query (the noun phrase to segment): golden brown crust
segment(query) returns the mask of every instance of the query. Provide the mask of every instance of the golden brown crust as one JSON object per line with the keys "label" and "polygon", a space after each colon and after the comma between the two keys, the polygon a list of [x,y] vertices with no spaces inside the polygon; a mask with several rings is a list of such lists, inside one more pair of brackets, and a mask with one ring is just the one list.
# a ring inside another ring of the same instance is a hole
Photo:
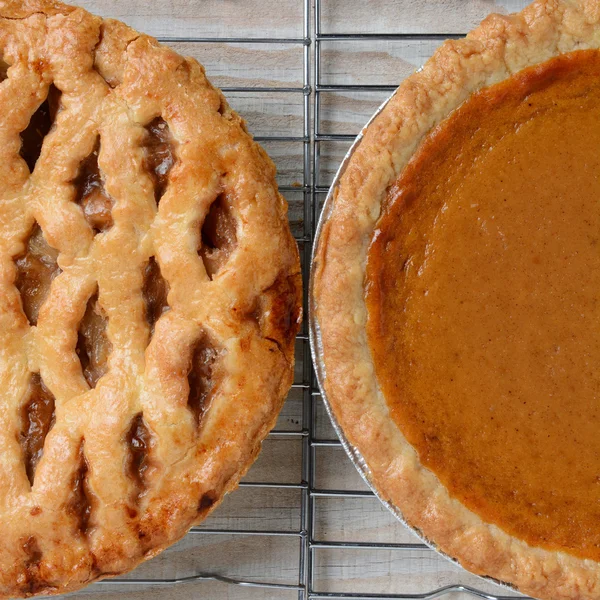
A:
{"label": "golden brown crust", "polygon": [[[51,0],[0,0],[0,59],[9,65],[8,76],[0,85],[0,392],[4,409],[0,413],[0,506],[3,540],[0,550],[0,597],[69,592],[102,577],[126,572],[183,536],[191,525],[203,519],[238,482],[260,450],[260,443],[273,425],[293,377],[293,346],[300,319],[301,292],[299,256],[287,223],[287,205],[276,189],[274,166],[246,132],[243,121],[229,108],[221,93],[210,85],[201,66],[121,24]],[[59,251],[57,273],[34,326],[27,321],[15,283],[15,259],[21,255],[36,221],[49,245]],[[56,415],[30,487],[19,442],[21,409],[26,402],[31,373],[37,373],[54,398]],[[78,327],[97,288],[99,309],[107,319],[108,370],[90,390],[77,355]],[[112,219],[106,232],[92,230],[74,196],[80,166],[93,151],[100,135],[98,163],[106,193],[112,200]],[[22,133],[52,84],[62,92],[61,105],[32,174],[19,156]],[[175,159],[157,208],[153,179],[145,163],[146,126],[161,116],[173,137]],[[168,286],[169,309],[160,315],[151,334],[142,293],[144,269],[153,255]],[[222,238],[204,239],[203,223],[215,202],[225,203],[231,238],[209,274],[200,247],[218,255]],[[199,355],[202,407],[188,407],[188,371]]]}
{"label": "golden brown crust", "polygon": [[387,405],[377,384],[365,332],[366,312],[363,289],[367,250],[389,185],[395,181],[425,135],[475,91],[502,80],[524,68],[571,50],[600,47],[600,4],[595,0],[537,0],[521,13],[508,16],[491,15],[463,40],[445,42],[421,71],[405,80],[382,112],[370,123],[338,183],[317,247],[313,273],[313,303],[324,367],[324,388],[333,411],[349,442],[361,453],[369,469],[370,480],[382,498],[399,507],[407,521],[444,552],[473,572],[510,583],[531,596],[556,600],[600,598],[600,564],[530,546],[482,520],[450,496],[431,471],[426,470],[389,415]]}

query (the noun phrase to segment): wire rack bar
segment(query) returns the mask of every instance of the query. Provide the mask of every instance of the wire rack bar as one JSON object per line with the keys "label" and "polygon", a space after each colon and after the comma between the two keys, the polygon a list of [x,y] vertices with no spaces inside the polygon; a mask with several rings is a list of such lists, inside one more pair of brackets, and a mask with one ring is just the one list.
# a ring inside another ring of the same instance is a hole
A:
{"label": "wire rack bar", "polygon": [[303,136],[254,136],[254,140],[260,142],[299,142],[304,143],[310,140]]}
{"label": "wire rack bar", "polygon": [[189,531],[196,534],[223,535],[263,536],[286,537],[300,537],[304,535],[304,531],[289,531],[267,530],[244,530],[222,529],[213,529],[193,528]]}
{"label": "wire rack bar", "polygon": [[298,483],[291,483],[269,482],[253,482],[243,481],[239,483],[239,487],[244,488],[244,487],[265,488],[290,489],[297,489],[304,490],[308,489],[308,485],[304,482]]}
{"label": "wire rack bar", "polygon": [[[293,184],[291,185],[278,185],[280,192],[310,192],[310,188],[305,186],[302,184]],[[297,339],[304,339],[300,336],[298,336]]]}
{"label": "wire rack bar", "polygon": [[306,94],[307,92],[305,87],[260,86],[253,87],[251,86],[230,86],[228,87],[224,86],[220,88],[222,92],[229,93],[243,92],[252,93],[299,93]]}
{"label": "wire rack bar", "polygon": [[[301,525],[303,532],[301,539],[299,562],[299,576],[298,581],[301,588],[298,593],[298,600],[308,600],[308,593],[313,572],[312,555],[310,544],[312,537],[312,499],[310,493],[310,481],[312,469],[311,426],[312,405],[313,375],[309,344],[304,343],[303,376],[308,385],[303,394],[302,428],[307,434],[302,441],[302,480],[308,484],[301,497]],[[312,252],[312,241],[315,229],[314,216],[314,202],[312,160],[314,149],[311,125],[311,96],[313,87],[311,67],[311,0],[304,0],[303,5],[304,18],[303,25],[303,34],[305,41],[303,56],[303,86],[309,92],[304,95],[303,115],[304,119],[303,175],[304,195],[304,231],[311,241],[304,245],[304,300],[303,304],[304,314],[308,315],[308,268]],[[308,332],[305,318],[302,332]]]}
{"label": "wire rack bar", "polygon": [[308,436],[309,434],[308,430],[301,430],[297,431],[291,430],[274,430],[270,432],[269,437],[278,438],[299,438],[297,437],[303,438]]}
{"label": "wire rack bar", "polygon": [[343,84],[337,85],[321,84],[315,87],[316,91],[321,92],[365,92],[376,91],[391,92],[395,90],[397,86],[393,85],[365,84]]}
{"label": "wire rack bar", "polygon": [[144,578],[137,579],[133,578],[129,579],[122,578],[108,579],[98,582],[107,585],[149,586],[160,586],[192,583],[205,580],[212,580],[224,583],[248,587],[254,587],[287,590],[302,590],[303,588],[299,585],[234,579],[224,576],[216,574],[200,574],[186,577],[166,579],[158,579]]}
{"label": "wire rack bar", "polygon": [[344,600],[348,599],[357,600],[433,600],[451,593],[463,593],[471,596],[488,600],[515,600],[515,596],[497,596],[483,592],[477,589],[468,586],[458,585],[450,585],[420,594],[369,594],[347,593],[310,593],[307,600]]}
{"label": "wire rack bar", "polygon": [[356,135],[352,134],[324,134],[317,133],[315,136],[315,142],[326,142],[330,141],[339,142],[351,142],[355,139]]}
{"label": "wire rack bar", "polygon": [[373,493],[369,490],[331,490],[315,489],[311,489],[311,494],[313,497],[330,498],[370,498],[375,497]]}
{"label": "wire rack bar", "polygon": [[390,543],[362,542],[329,541],[327,542],[312,542],[310,547],[317,549],[348,549],[361,550],[365,549],[370,550],[419,550],[428,549],[427,545],[420,543]]}
{"label": "wire rack bar", "polygon": [[177,37],[159,36],[155,39],[164,44],[181,43],[211,43],[234,44],[267,44],[271,45],[280,44],[287,44],[310,45],[311,39],[306,37],[296,38],[280,38],[252,37],[248,38],[238,37]]}
{"label": "wire rack bar", "polygon": [[316,42],[335,41],[374,41],[421,40],[438,40],[442,41],[446,39],[459,39],[467,35],[462,33],[319,33],[315,38]]}
{"label": "wire rack bar", "polygon": [[323,440],[317,439],[313,439],[311,443],[312,447],[341,447],[341,443],[339,440],[327,439],[329,440],[321,439]]}

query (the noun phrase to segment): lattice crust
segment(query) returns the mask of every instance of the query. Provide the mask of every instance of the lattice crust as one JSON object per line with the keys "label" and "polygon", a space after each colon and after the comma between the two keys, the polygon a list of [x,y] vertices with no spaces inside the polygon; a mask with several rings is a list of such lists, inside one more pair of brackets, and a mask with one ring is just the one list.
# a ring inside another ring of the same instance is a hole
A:
{"label": "lattice crust", "polygon": [[161,551],[204,517],[238,481],[258,453],[261,441],[272,426],[292,379],[293,345],[300,317],[301,286],[298,253],[286,222],[287,205],[276,189],[273,164],[245,131],[244,123],[206,79],[202,67],[121,24],[50,0],[0,1],[0,439],[0,522],[4,539],[0,547],[0,597],[70,591],[101,577],[121,573]]}

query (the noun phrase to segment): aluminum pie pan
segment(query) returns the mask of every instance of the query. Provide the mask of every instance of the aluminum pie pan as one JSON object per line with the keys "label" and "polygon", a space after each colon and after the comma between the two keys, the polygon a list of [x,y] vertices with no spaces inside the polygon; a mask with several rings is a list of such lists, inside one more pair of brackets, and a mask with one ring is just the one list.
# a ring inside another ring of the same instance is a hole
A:
{"label": "aluminum pie pan", "polygon": [[[433,540],[428,539],[419,529],[408,523],[399,507],[384,498],[371,480],[370,469],[358,448],[350,443],[335,415],[325,389],[326,368],[324,362],[320,326],[316,317],[314,287],[314,263],[323,228],[334,208],[334,193],[349,162],[362,140],[367,129],[395,95],[398,90],[397,88],[377,109],[358,134],[342,161],[331,184],[321,211],[315,232],[311,257],[308,296],[308,315],[310,350],[318,386],[327,413],[343,448],[363,480],[376,497],[394,516],[399,521],[427,546],[445,559],[458,566],[466,573],[506,590],[519,594],[516,598],[525,596],[513,585],[488,576],[474,574],[463,567],[458,560],[442,551]],[[432,596],[436,597],[445,593],[462,592],[488,600],[497,600],[498,595],[485,592],[460,584],[456,584],[434,591]]]}

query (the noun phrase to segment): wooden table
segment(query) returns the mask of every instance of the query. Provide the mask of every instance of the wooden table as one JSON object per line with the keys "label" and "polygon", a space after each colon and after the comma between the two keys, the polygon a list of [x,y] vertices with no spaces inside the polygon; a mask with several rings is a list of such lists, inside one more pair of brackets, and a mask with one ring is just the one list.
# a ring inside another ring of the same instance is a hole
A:
{"label": "wooden table", "polygon": [[[491,11],[506,12],[523,8],[525,0],[320,0],[320,34],[399,33],[412,35],[393,39],[320,39],[319,80],[315,82],[314,2],[310,5],[311,39],[308,54],[311,119],[305,123],[304,0],[80,0],[80,4],[98,14],[118,18],[147,33],[172,40],[171,46],[203,63],[212,82],[225,89],[231,104],[245,117],[254,136],[273,138],[263,144],[277,164],[280,182],[289,201],[292,227],[304,252],[311,225],[305,222],[304,201],[310,201],[312,183],[317,185],[316,201],[324,200],[324,193],[354,136],[391,90],[386,87],[358,91],[345,86],[395,86],[428,58],[446,35],[466,33]],[[511,593],[468,574],[430,550],[421,547],[372,549],[355,545],[360,543],[419,544],[419,540],[392,517],[373,496],[315,498],[314,539],[326,545],[330,542],[356,543],[353,547],[321,547],[313,551],[314,592],[381,594],[421,594],[447,585],[462,584],[503,596]],[[285,482],[293,487],[244,487],[229,496],[202,528],[211,529],[301,531],[302,490],[292,486],[303,480],[302,461],[303,397],[311,392],[305,385],[308,381],[306,340],[298,340],[296,382],[276,428],[298,432],[296,436],[268,438],[260,458],[245,478],[246,482]],[[301,541],[298,535],[261,536],[233,534],[190,533],[184,540],[130,575],[136,578],[169,578],[205,573],[214,573],[244,580],[298,584]],[[298,598],[298,591],[242,588],[213,581],[204,581],[182,586],[146,588],[97,584],[76,596],[88,597],[190,600],[194,598],[260,600]],[[338,444],[314,448],[314,487],[323,490],[368,490]],[[314,439],[336,440],[319,398],[315,396],[315,426],[311,433]],[[262,38],[250,43],[188,41],[192,38],[250,38]],[[319,158],[314,180],[304,169],[305,150],[312,168],[313,150]],[[314,127],[314,103],[316,84],[319,90],[318,128]],[[287,40],[266,44],[264,38]],[[467,598],[465,594],[453,594],[448,598]],[[312,141],[302,140],[307,132]]]}

